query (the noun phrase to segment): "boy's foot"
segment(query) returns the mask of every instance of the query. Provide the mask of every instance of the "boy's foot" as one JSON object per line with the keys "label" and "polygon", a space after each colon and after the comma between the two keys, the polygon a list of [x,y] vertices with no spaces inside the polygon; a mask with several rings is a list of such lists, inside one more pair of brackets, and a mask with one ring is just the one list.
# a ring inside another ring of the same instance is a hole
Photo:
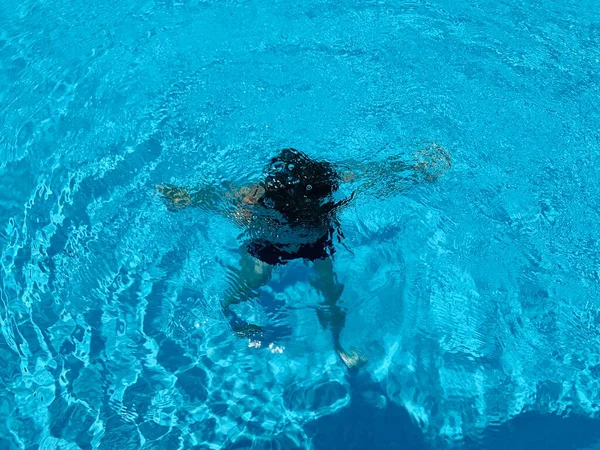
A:
{"label": "boy's foot", "polygon": [[338,351],[340,357],[346,366],[350,369],[357,369],[365,365],[368,361],[365,355],[357,349],[353,348],[348,352],[340,348]]}

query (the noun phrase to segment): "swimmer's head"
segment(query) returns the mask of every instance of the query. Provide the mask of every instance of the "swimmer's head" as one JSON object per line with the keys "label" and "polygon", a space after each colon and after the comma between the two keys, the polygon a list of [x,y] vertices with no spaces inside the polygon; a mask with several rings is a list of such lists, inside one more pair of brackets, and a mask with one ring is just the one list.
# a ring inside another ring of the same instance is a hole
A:
{"label": "swimmer's head", "polygon": [[279,155],[272,159],[265,176],[264,187],[264,194],[261,201],[275,209],[289,216],[301,215],[318,214],[317,206],[331,199],[332,194],[339,188],[340,178],[331,165],[326,162],[316,161],[310,158],[305,154],[293,148],[281,150]]}
{"label": "swimmer's head", "polygon": [[334,193],[339,188],[339,177],[330,164],[326,162],[316,161],[296,149],[291,148],[282,150],[278,156],[272,159],[268,169],[265,181],[265,187],[268,194],[276,191],[312,199],[322,199]]}

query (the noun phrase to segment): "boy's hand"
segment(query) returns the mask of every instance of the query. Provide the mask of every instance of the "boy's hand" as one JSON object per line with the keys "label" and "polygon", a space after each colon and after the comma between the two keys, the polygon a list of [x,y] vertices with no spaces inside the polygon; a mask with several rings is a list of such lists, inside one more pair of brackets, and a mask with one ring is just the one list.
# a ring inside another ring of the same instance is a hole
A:
{"label": "boy's hand", "polygon": [[167,184],[163,185],[156,185],[157,190],[174,208],[178,209],[182,209],[190,205],[191,201],[190,193],[189,189],[185,188],[181,188],[173,185]]}
{"label": "boy's hand", "polygon": [[342,182],[352,182],[356,181],[358,177],[354,171],[345,171],[340,174],[340,179],[341,177]]}
{"label": "boy's hand", "polygon": [[416,172],[422,176],[425,181],[429,182],[433,182],[440,178],[451,166],[451,158],[450,154],[447,150],[435,143],[431,143],[430,145],[414,153],[414,168]]}

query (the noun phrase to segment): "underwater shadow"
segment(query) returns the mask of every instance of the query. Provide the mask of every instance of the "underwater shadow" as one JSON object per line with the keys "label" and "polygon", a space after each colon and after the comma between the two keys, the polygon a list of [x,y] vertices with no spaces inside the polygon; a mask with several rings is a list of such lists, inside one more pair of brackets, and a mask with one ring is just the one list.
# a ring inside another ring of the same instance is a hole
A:
{"label": "underwater shadow", "polygon": [[557,415],[544,415],[536,413],[525,413],[514,418],[509,421],[497,426],[488,427],[479,439],[466,441],[463,448],[468,449],[479,449],[483,448],[493,450],[507,449],[514,450],[536,449],[553,450],[578,450],[595,448],[600,449],[600,420],[579,416],[562,417]]}
{"label": "underwater shadow", "polygon": [[[305,428],[306,433],[311,437],[316,450],[354,450],[363,449],[376,450],[409,449],[420,450],[429,449],[422,431],[414,422],[405,408],[401,407],[390,401],[383,407],[376,406],[374,402],[366,399],[384,395],[380,387],[370,382],[368,386],[362,385],[359,379],[352,377],[351,384],[352,395],[350,404],[344,408],[331,415],[325,416],[307,424]],[[368,396],[363,395],[368,392]]]}
{"label": "underwater shadow", "polygon": [[573,416],[565,417],[551,414],[525,413],[501,424],[487,427],[477,438],[468,438],[460,443],[451,444],[447,441],[441,439],[436,442],[429,441],[411,417],[406,409],[387,399],[385,406],[379,407],[374,399],[386,396],[378,384],[361,376],[352,376],[350,381],[351,389],[351,400],[348,406],[331,415],[325,416],[307,424],[304,429],[312,441],[316,450],[379,450],[404,449],[425,450],[435,448],[443,449],[448,448],[470,450],[478,449],[495,450],[530,450],[534,449],[555,450],[600,450],[600,420],[581,416]]}

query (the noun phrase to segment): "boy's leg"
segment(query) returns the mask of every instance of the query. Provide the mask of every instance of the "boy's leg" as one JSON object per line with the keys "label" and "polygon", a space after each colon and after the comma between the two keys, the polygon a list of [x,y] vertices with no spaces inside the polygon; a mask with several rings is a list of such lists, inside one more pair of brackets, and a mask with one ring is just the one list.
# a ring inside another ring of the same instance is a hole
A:
{"label": "boy's leg", "polygon": [[323,296],[323,301],[316,311],[321,324],[330,328],[332,334],[335,350],[346,365],[350,368],[355,368],[365,363],[367,360],[354,349],[348,352],[341,346],[340,340],[340,336],[345,324],[346,312],[338,303],[343,291],[343,286],[338,280],[333,268],[333,263],[330,257],[322,260],[317,260],[313,263],[316,270],[316,278],[311,281],[313,287],[320,291]]}
{"label": "boy's leg", "polygon": [[224,315],[235,318],[232,324],[234,332],[246,336],[254,335],[260,333],[260,327],[241,321],[230,309],[231,306],[257,297],[257,290],[261,287],[267,284],[271,277],[273,267],[251,256],[247,251],[245,247],[240,248],[240,268],[229,268],[228,279],[229,288],[226,293],[223,303],[223,311]]}

